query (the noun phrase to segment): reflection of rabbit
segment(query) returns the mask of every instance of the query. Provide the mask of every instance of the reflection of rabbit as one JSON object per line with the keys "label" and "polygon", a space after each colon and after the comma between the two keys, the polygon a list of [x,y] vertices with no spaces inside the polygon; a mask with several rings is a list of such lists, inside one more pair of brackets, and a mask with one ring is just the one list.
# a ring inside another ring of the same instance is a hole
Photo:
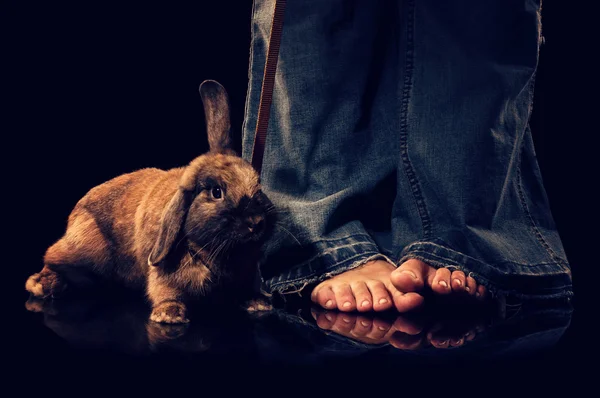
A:
{"label": "reflection of rabbit", "polygon": [[253,318],[245,315],[243,311],[231,311],[226,314],[213,311],[204,311],[190,324],[167,324],[148,321],[148,308],[143,301],[131,296],[117,294],[117,297],[105,299],[90,296],[78,298],[74,300],[48,300],[32,297],[25,304],[29,311],[43,313],[44,325],[57,335],[68,342],[70,346],[78,348],[99,348],[119,351],[142,356],[157,352],[168,351],[178,351],[190,353],[199,353],[210,349],[223,350],[231,347],[232,352],[239,353],[252,347]]}
{"label": "reflection of rabbit", "polygon": [[210,152],[194,159],[188,166],[169,170],[145,169],[120,176],[92,189],[77,204],[69,217],[66,234],[46,251],[43,270],[26,281],[26,289],[37,297],[55,296],[68,284],[81,286],[86,273],[120,282],[129,287],[145,289],[153,307],[150,318],[155,322],[176,323],[187,322],[185,303],[187,299],[209,294],[230,299],[249,299],[253,290],[257,263],[261,246],[274,222],[273,205],[260,189],[258,175],[248,162],[236,156],[231,145],[229,107],[227,93],[216,81],[205,81],[200,88],[205,113]]}

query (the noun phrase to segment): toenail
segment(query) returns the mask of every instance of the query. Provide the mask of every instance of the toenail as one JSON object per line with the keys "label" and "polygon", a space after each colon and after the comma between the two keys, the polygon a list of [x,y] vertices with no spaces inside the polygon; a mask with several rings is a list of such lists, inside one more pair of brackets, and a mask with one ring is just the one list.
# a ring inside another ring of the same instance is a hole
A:
{"label": "toenail", "polygon": [[346,317],[342,317],[342,320],[346,323],[350,323],[350,319]]}
{"label": "toenail", "polygon": [[361,325],[365,327],[368,327],[369,325],[369,323],[365,321],[361,321]]}
{"label": "toenail", "polygon": [[444,287],[446,288],[448,287],[448,283],[447,285],[446,281],[442,280],[438,282],[440,283],[439,284]]}
{"label": "toenail", "polygon": [[364,300],[361,304],[362,307],[365,307],[369,305],[369,301],[368,300]]}
{"label": "toenail", "polygon": [[417,279],[416,275],[411,271],[407,270],[403,270],[402,273],[404,273],[410,276],[414,279]]}
{"label": "toenail", "polygon": [[381,304],[382,305],[387,303],[388,301],[387,299],[383,298],[379,300],[379,304]]}
{"label": "toenail", "polygon": [[348,302],[344,302],[343,305],[344,308],[348,308],[351,307],[351,303],[347,301]]}
{"label": "toenail", "polygon": [[470,292],[471,291],[470,287],[466,286],[465,288],[467,292]]}
{"label": "toenail", "polygon": [[462,286],[462,281],[459,279],[455,279],[455,281],[458,286]]}
{"label": "toenail", "polygon": [[326,309],[327,308],[331,308],[333,304],[333,301],[332,300],[328,300],[325,304]]}
{"label": "toenail", "polygon": [[325,314],[325,317],[328,321],[332,321],[333,318],[332,317],[330,314]]}
{"label": "toenail", "polygon": [[377,328],[381,331],[385,331],[387,329],[385,328],[386,327],[380,326]]}

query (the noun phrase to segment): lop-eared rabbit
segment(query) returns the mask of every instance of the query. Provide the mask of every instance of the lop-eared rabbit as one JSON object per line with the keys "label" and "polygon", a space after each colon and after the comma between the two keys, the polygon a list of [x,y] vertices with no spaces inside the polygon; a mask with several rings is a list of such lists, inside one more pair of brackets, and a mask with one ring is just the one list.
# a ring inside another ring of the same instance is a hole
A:
{"label": "lop-eared rabbit", "polygon": [[69,217],[65,235],[48,249],[44,257],[44,267],[40,272],[30,276],[25,287],[35,297],[56,297],[68,287],[85,288],[90,277],[119,282],[125,286],[145,291],[152,306],[151,321],[167,323],[188,323],[186,304],[195,299],[244,302],[254,298],[256,273],[262,245],[273,228],[275,213],[273,205],[261,190],[258,174],[249,163],[237,156],[232,146],[229,103],[226,91],[219,83],[207,79],[199,88],[205,112],[208,139],[210,151],[194,159],[186,166],[165,171],[154,168],[147,168],[117,177],[90,190],[76,205]]}

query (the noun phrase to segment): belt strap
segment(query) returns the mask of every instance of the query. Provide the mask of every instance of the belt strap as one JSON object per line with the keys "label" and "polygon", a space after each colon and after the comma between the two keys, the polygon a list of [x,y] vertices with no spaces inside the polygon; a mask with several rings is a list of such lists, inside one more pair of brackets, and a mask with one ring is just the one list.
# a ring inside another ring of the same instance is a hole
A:
{"label": "belt strap", "polygon": [[262,164],[271,106],[273,89],[275,78],[283,25],[286,0],[275,0],[275,6],[269,41],[269,43],[262,84],[259,108],[258,112],[252,156],[252,164],[256,171],[260,174],[262,168]]}

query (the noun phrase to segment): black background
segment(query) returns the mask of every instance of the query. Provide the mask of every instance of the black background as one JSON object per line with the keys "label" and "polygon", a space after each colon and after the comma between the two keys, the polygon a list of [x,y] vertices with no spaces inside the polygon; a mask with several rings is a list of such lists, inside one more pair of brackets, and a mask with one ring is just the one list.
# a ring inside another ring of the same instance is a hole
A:
{"label": "black background", "polygon": [[[63,234],[68,214],[76,202],[92,187],[120,174],[144,167],[169,168],[182,165],[207,149],[203,113],[197,89],[203,79],[218,79],[229,91],[233,112],[233,125],[239,132],[242,123],[247,82],[250,35],[251,0],[235,1],[202,1],[183,4],[68,2],[6,3],[2,62],[4,69],[2,153],[7,177],[3,191],[4,210],[10,224],[9,242],[5,248],[11,255],[4,267],[10,271],[9,285],[18,301],[17,316],[25,312],[22,306],[27,297],[23,288],[26,276],[41,269],[44,250]],[[594,100],[586,100],[585,92],[591,92],[593,82],[585,40],[591,38],[581,17],[582,10],[568,9],[556,1],[546,1],[543,10],[543,34],[546,41],[541,50],[533,114],[531,122],[539,161],[554,216],[573,270],[576,299],[574,323],[563,344],[583,344],[584,319],[594,299],[593,268],[597,267],[592,239],[596,239],[598,234],[592,220],[597,214],[593,192],[597,181],[596,157],[590,155],[599,127],[583,120],[595,115]]]}

